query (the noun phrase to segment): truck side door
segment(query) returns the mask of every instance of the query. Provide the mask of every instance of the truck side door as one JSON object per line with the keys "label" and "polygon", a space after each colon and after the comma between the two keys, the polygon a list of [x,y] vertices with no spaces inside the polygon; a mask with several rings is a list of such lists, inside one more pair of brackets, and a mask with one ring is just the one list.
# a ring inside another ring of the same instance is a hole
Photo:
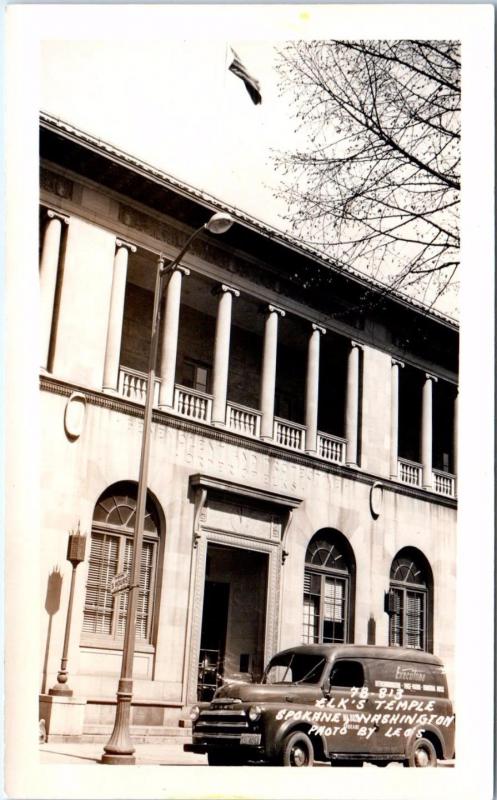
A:
{"label": "truck side door", "polygon": [[365,672],[363,662],[359,659],[342,659],[335,660],[331,668],[329,678],[328,699],[324,709],[330,717],[325,721],[325,735],[329,752],[340,753],[363,753],[369,749],[369,741],[372,733],[364,719],[368,717],[370,709],[369,691],[365,681]]}

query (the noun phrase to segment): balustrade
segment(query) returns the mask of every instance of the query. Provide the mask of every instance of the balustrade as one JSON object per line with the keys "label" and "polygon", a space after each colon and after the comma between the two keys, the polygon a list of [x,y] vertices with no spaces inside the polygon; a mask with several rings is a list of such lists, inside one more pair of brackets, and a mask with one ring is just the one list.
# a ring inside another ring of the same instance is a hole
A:
{"label": "balustrade", "polygon": [[318,455],[325,460],[335,463],[344,463],[345,457],[346,440],[341,438],[318,432]]}
{"label": "balustrade", "polygon": [[[147,378],[146,374],[126,367],[121,367],[119,371],[119,378],[118,391],[120,395],[134,402],[145,403],[145,399],[147,383]],[[156,379],[155,383],[154,400],[154,406],[158,403],[160,380]]]}
{"label": "balustrade", "polygon": [[294,450],[303,450],[305,446],[305,426],[285,420],[275,418],[275,423],[274,438],[277,444],[279,444]]}
{"label": "balustrade", "polygon": [[451,497],[455,497],[455,476],[449,473],[437,470],[433,470],[434,482],[434,489],[436,493]]}
{"label": "balustrade", "polygon": [[228,402],[227,407],[227,414],[228,428],[235,432],[254,437],[259,437],[260,433],[261,414],[249,408],[239,404]]}
{"label": "balustrade", "polygon": [[174,410],[180,415],[198,421],[210,423],[211,419],[212,403],[212,396],[196,390],[182,386],[176,385],[174,396]]}
{"label": "balustrade", "polygon": [[401,482],[413,486],[421,486],[422,465],[421,464],[404,459],[399,459],[399,477]]}

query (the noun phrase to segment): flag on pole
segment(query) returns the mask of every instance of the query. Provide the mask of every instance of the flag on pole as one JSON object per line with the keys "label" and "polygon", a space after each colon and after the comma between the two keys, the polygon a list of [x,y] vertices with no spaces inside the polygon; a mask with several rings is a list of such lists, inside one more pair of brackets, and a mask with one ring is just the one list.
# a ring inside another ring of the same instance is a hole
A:
{"label": "flag on pole", "polygon": [[262,100],[259,81],[251,75],[241,61],[239,57],[232,48],[229,48],[233,57],[228,69],[243,81],[248,92],[254,104],[260,104]]}

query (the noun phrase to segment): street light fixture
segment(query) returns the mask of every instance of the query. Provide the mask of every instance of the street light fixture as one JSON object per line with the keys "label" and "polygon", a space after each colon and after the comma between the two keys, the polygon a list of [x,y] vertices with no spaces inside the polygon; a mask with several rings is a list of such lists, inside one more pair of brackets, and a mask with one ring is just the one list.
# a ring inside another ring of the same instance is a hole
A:
{"label": "street light fixture", "polygon": [[163,255],[159,257],[156,275],[148,372],[138,485],[138,493],[128,602],[124,638],[121,672],[117,693],[116,713],[113,731],[106,745],[100,763],[118,765],[135,763],[134,750],[129,731],[130,715],[133,686],[133,664],[135,649],[136,627],[136,617],[139,594],[140,571],[147,490],[152,414],[160,321],[161,298],[165,287],[165,280],[180,262],[192,243],[202,232],[207,231],[214,234],[223,234],[230,228],[234,221],[231,216],[225,213],[215,213],[206,223],[192,233],[182,249],[173,261],[165,267]]}

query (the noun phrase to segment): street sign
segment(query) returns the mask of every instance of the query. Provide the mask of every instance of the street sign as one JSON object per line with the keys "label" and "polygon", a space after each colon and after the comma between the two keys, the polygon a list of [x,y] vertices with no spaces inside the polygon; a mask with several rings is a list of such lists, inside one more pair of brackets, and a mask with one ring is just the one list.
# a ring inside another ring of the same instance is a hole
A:
{"label": "street sign", "polygon": [[112,579],[109,587],[112,594],[115,594],[129,589],[130,581],[129,573],[123,572],[115,575]]}

